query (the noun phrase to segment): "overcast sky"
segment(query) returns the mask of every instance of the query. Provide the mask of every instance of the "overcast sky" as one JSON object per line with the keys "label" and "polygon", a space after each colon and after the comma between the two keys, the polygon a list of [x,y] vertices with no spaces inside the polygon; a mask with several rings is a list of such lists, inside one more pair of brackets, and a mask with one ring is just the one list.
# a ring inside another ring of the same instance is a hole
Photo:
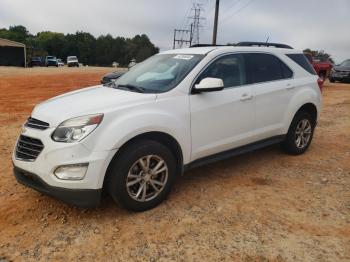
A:
{"label": "overcast sky", "polygon": [[[172,48],[173,29],[185,27],[188,22],[186,18],[191,15],[190,8],[195,0],[29,0],[0,0],[0,28],[12,25],[25,25],[31,33],[47,30],[68,33],[73,33],[79,30],[89,32],[96,36],[109,33],[115,36],[131,37],[137,34],[146,33],[155,44],[162,50]],[[218,37],[218,43],[225,44],[229,42],[248,41],[265,41],[269,37],[269,41],[285,43],[299,49],[310,48],[325,51],[332,54],[337,63],[350,57],[350,0],[225,0],[221,0]],[[203,10],[202,17],[207,19],[202,21],[203,26],[200,32],[200,43],[211,43],[213,12],[215,0],[198,0],[197,2],[203,4]]]}

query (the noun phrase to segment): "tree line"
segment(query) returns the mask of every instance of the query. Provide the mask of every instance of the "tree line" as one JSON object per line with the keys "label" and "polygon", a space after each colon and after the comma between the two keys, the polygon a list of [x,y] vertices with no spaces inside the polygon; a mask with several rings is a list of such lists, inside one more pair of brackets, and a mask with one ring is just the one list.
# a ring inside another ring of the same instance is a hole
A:
{"label": "tree line", "polygon": [[150,40],[146,34],[138,35],[132,38],[119,37],[114,37],[110,34],[98,36],[97,38],[88,32],[78,31],[74,34],[65,34],[56,32],[46,31],[40,32],[35,35],[29,33],[29,31],[21,24],[16,26],[11,26],[7,29],[5,28],[0,29],[0,38],[8,39],[26,44],[28,58],[35,56],[41,56],[52,55],[65,60],[67,56],[77,56],[80,62],[87,65],[109,66],[116,62],[123,66],[127,65],[131,59],[135,59],[138,63],[160,51]]}
{"label": "tree line", "polygon": [[305,53],[308,53],[312,55],[312,57],[321,59],[328,60],[332,63],[334,64],[334,61],[332,57],[330,56],[332,55],[327,53],[323,50],[312,50],[309,48],[306,49],[302,51]]}

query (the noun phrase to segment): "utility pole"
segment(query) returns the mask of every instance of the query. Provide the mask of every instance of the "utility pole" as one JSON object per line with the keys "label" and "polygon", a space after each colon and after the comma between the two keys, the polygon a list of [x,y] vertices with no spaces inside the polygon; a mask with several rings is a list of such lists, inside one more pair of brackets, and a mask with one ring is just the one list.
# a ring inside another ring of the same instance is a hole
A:
{"label": "utility pole", "polygon": [[193,16],[187,17],[188,21],[190,18],[193,22],[189,23],[190,27],[189,29],[175,29],[174,31],[173,44],[173,49],[177,48],[181,48],[185,45],[186,46],[191,46],[197,44],[199,44],[200,38],[200,34],[201,20],[204,20],[205,18],[200,17],[202,10],[202,5],[197,3],[194,3],[192,9],[191,9],[193,13],[194,10],[194,12]]}
{"label": "utility pole", "polygon": [[206,19],[201,17],[200,17],[202,9],[202,8],[201,4],[194,4],[192,9],[194,12],[194,16],[189,17],[189,19],[193,19],[193,21],[191,25],[193,34],[192,35],[193,39],[192,44],[199,44],[200,42],[200,29],[201,25],[200,21]]}
{"label": "utility pole", "polygon": [[[174,32],[173,45],[173,49],[178,48],[182,48],[183,46],[183,44],[187,44],[190,46],[191,46],[192,38],[192,25],[191,27],[191,31],[189,30],[175,29]],[[183,38],[184,34],[187,36],[187,38],[185,39]],[[188,35],[189,35],[189,39],[188,40]],[[181,36],[178,35],[181,34]]]}
{"label": "utility pole", "polygon": [[218,22],[219,12],[219,6],[220,0],[216,0],[215,8],[214,25],[213,31],[212,44],[215,45],[216,45],[217,35]]}

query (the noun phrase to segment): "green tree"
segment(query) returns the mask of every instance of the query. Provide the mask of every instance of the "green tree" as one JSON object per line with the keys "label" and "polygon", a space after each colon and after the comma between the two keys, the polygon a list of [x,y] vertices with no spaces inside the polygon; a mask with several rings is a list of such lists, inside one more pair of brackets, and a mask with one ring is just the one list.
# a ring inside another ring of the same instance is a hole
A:
{"label": "green tree", "polygon": [[309,48],[306,49],[302,51],[305,53],[308,53],[312,55],[312,57],[322,59],[328,60],[332,62],[333,64],[334,62],[334,61],[330,54],[327,53],[323,50],[312,50]]}
{"label": "green tree", "polygon": [[135,59],[140,62],[159,51],[145,34],[137,35],[134,38],[114,37],[108,34],[100,36],[96,39],[94,36],[87,32],[79,31],[74,34],[65,34],[57,32],[46,31],[40,32],[32,36],[24,26],[18,25],[16,26],[10,26],[9,29],[4,28],[0,29],[0,38],[4,38],[20,42],[25,43],[27,47],[27,54],[29,57],[34,56],[39,56],[52,55],[65,60],[67,56],[77,56],[82,64],[95,65],[110,66],[114,61],[119,63],[120,65],[125,66],[129,63],[131,59]]}
{"label": "green tree", "polygon": [[3,38],[18,42],[25,43],[26,41],[26,39],[29,35],[29,33],[25,26],[18,25],[16,26],[10,26],[8,30],[6,28],[0,29],[0,38]]}
{"label": "green tree", "polygon": [[53,55],[58,57],[62,57],[63,53],[62,51],[65,44],[65,38],[64,34],[55,32],[45,31],[37,34],[35,39],[34,40],[35,45],[39,47],[41,49],[46,51],[49,55]]}

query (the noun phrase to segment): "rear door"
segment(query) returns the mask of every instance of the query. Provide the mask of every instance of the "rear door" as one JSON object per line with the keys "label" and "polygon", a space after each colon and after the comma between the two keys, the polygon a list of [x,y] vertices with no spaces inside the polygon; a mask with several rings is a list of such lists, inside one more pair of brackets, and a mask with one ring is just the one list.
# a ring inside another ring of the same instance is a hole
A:
{"label": "rear door", "polygon": [[259,140],[281,134],[283,127],[283,120],[289,104],[289,100],[292,96],[295,87],[293,77],[293,73],[291,69],[275,55],[266,53],[250,53],[244,55],[246,61],[249,81],[252,85],[253,92],[255,96],[256,117],[255,122],[256,139]]}

